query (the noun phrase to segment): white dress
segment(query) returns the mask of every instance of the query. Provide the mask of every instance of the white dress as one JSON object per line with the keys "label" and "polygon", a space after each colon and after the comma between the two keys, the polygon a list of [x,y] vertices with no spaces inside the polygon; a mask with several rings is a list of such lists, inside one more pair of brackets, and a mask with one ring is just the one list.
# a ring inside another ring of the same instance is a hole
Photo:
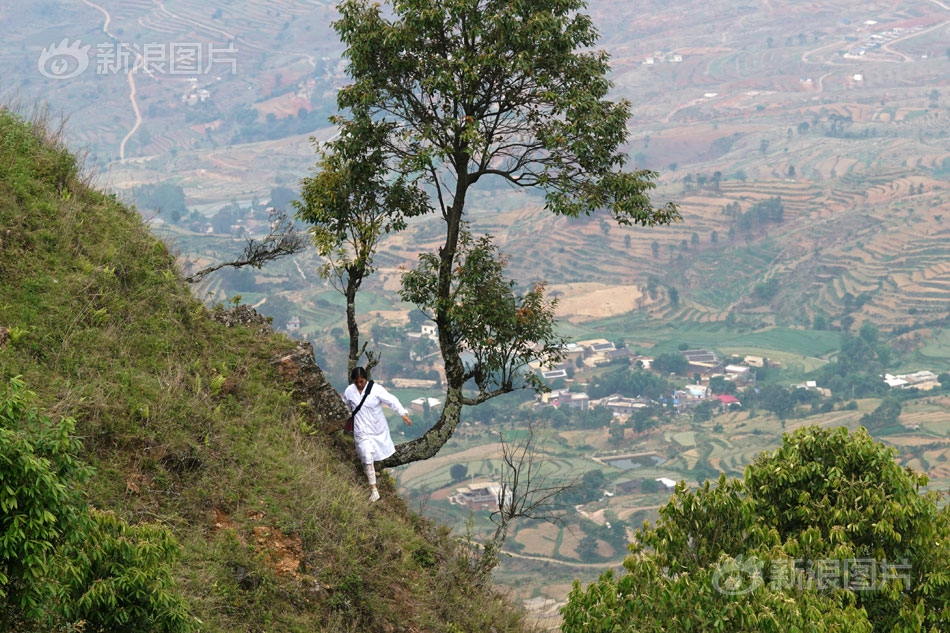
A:
{"label": "white dress", "polygon": [[[408,411],[402,406],[398,399],[376,382],[354,419],[354,437],[358,456],[363,464],[371,464],[375,461],[381,461],[394,453],[395,449],[386,417],[383,412],[382,405],[386,405],[402,416],[407,415]],[[357,407],[363,396],[359,391],[355,384],[349,384],[343,395],[343,401],[351,412]]]}

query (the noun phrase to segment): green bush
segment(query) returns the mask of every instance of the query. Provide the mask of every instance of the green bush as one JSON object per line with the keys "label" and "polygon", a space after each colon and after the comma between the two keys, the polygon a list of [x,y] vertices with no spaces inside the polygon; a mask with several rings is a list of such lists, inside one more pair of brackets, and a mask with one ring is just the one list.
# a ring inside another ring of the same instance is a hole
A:
{"label": "green bush", "polygon": [[35,396],[15,377],[0,397],[0,602],[3,606],[0,622],[5,630],[56,630],[81,626],[84,632],[134,633],[145,632],[185,633],[197,630],[198,621],[189,616],[183,600],[176,594],[167,563],[177,555],[179,546],[163,527],[150,525],[131,526],[113,515],[89,507],[79,489],[91,477],[91,469],[77,458],[81,443],[70,436],[76,422],[69,417],[55,422],[39,414],[33,403]]}

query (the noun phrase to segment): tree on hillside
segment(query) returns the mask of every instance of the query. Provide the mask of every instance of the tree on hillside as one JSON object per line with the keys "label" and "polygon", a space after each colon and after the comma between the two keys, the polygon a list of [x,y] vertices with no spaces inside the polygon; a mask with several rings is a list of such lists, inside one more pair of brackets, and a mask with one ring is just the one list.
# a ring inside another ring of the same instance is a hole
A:
{"label": "tree on hillside", "polygon": [[366,355],[366,369],[371,370],[379,361],[373,351],[367,352],[365,341],[360,348],[360,335],[356,315],[356,296],[364,279],[374,271],[373,258],[380,239],[386,233],[404,229],[406,218],[425,213],[428,209],[428,199],[412,179],[398,176],[390,182],[385,157],[380,148],[384,129],[365,118],[341,120],[341,133],[337,140],[328,144],[327,151],[318,149],[321,156],[314,174],[301,180],[301,201],[294,202],[298,218],[310,224],[309,232],[318,252],[326,262],[319,272],[346,298],[346,316],[349,339],[348,367],[350,371],[359,364],[360,356]]}
{"label": "tree on hillside", "polygon": [[[421,290],[437,326],[448,391],[440,420],[422,438],[400,445],[385,467],[432,457],[453,434],[463,405],[472,405],[525,385],[515,366],[525,360],[501,334],[530,337],[549,350],[556,339],[552,332],[525,331],[525,325],[547,328],[552,316],[512,309],[519,301],[512,293],[473,329],[457,318],[468,308],[457,303],[460,285],[456,280],[468,193],[483,177],[493,176],[517,188],[539,187],[546,193],[546,207],[555,214],[575,217],[605,210],[623,225],[653,225],[678,219],[675,205],[653,208],[647,195],[658,175],[651,171],[623,171],[630,104],[605,99],[609,89],[607,56],[602,52],[577,52],[595,45],[597,33],[580,0],[514,3],[497,0],[413,0],[383,5],[369,0],[345,0],[339,7],[341,18],[333,24],[346,48],[347,71],[353,83],[339,91],[338,106],[354,120],[373,120],[386,132],[379,147],[392,171],[404,177],[421,175],[433,198],[433,208],[444,220],[444,241],[435,253],[425,253],[409,296]],[[466,253],[482,260],[495,252],[485,237]],[[479,348],[482,353],[466,365],[461,349]],[[474,396],[462,389],[471,377],[478,387]],[[552,307],[534,300],[533,310]]]}
{"label": "tree on hillside", "polygon": [[563,611],[565,633],[667,631],[712,631],[945,631],[950,620],[950,513],[934,492],[920,493],[928,478],[903,468],[895,461],[896,451],[874,441],[866,431],[806,427],[784,437],[780,449],[760,455],[746,470],[744,480],[727,480],[723,474],[714,485],[708,481],[695,493],[680,484],[655,525],[646,524],[638,534],[624,565],[626,573],[618,578],[608,571],[583,591],[577,582]]}
{"label": "tree on hillside", "polygon": [[898,400],[893,396],[889,396],[882,399],[881,403],[876,407],[874,411],[863,415],[859,420],[860,424],[873,433],[884,431],[890,429],[899,428],[899,421],[902,410],[902,406]]}
{"label": "tree on hillside", "polygon": [[689,362],[682,354],[675,352],[668,352],[657,355],[651,365],[652,368],[658,372],[673,374],[683,374],[688,370]]}
{"label": "tree on hillside", "polygon": [[185,194],[181,186],[166,181],[150,185],[146,184],[138,186],[134,191],[135,203],[137,207],[156,211],[161,214],[165,214],[175,223],[187,214]]}
{"label": "tree on hillside", "polygon": [[885,344],[878,342],[876,328],[871,327],[863,328],[863,336],[856,336],[846,332],[841,336],[840,349],[834,362],[826,364],[816,373],[816,377],[834,393],[842,393],[857,397],[885,393],[888,388],[881,378],[890,362],[891,352]]}
{"label": "tree on hillside", "polygon": [[293,190],[287,187],[281,186],[277,186],[272,188],[269,194],[269,203],[271,207],[283,212],[287,212],[293,206],[297,199],[297,193]]}

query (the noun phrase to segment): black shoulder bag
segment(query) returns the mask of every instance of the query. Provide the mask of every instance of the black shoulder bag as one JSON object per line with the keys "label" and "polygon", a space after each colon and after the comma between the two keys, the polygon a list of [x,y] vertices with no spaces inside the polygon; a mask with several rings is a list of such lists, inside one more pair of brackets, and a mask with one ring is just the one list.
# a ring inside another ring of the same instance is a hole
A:
{"label": "black shoulder bag", "polygon": [[346,421],[342,430],[346,433],[352,434],[354,430],[354,420],[357,413],[362,407],[372,388],[374,383],[371,379],[365,387],[362,398],[358,405],[352,412],[350,416]]}

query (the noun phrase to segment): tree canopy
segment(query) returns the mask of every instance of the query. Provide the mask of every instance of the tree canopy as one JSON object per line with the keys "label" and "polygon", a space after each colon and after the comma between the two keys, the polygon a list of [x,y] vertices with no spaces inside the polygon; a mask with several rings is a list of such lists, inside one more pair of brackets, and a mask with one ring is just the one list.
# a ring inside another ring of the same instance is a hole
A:
{"label": "tree canopy", "polygon": [[[352,83],[340,91],[337,104],[351,121],[368,120],[384,132],[378,141],[388,168],[397,176],[420,176],[432,197],[432,208],[444,221],[444,242],[430,258],[423,258],[420,268],[432,281],[414,284],[426,288],[427,307],[438,328],[440,350],[445,364],[447,393],[440,421],[420,439],[400,445],[385,465],[392,466],[433,456],[453,433],[466,399],[462,391],[468,378],[512,376],[506,354],[486,350],[492,344],[510,348],[510,342],[500,339],[501,329],[480,341],[482,354],[466,366],[459,344],[462,339],[455,275],[464,226],[466,195],[483,178],[491,175],[517,188],[539,187],[544,193],[548,211],[571,217],[605,211],[621,224],[648,226],[672,222],[680,216],[674,204],[654,209],[647,194],[655,185],[655,171],[624,171],[629,103],[609,100],[608,55],[592,50],[598,35],[580,0],[542,0],[516,3],[500,0],[410,0],[382,4],[368,0],[346,0],[339,5],[340,19],[333,25],[345,46],[344,56]],[[481,390],[475,401],[526,385],[502,379],[497,390]],[[555,341],[540,330],[532,335],[544,350]]]}
{"label": "tree canopy", "polygon": [[360,336],[355,307],[356,296],[366,276],[374,271],[374,253],[384,233],[405,229],[405,219],[428,212],[428,200],[423,191],[416,186],[415,179],[399,176],[389,179],[384,153],[379,149],[383,128],[363,117],[350,120],[340,119],[341,131],[338,139],[328,144],[326,152],[318,146],[319,160],[313,174],[301,180],[301,201],[293,201],[298,218],[310,224],[309,232],[318,252],[326,261],[320,272],[346,297],[346,312],[349,340],[348,370],[353,370],[363,353],[367,353],[367,369],[371,369],[378,359],[372,352],[366,352],[366,343],[360,348]]}
{"label": "tree canopy", "polygon": [[896,452],[875,441],[865,430],[805,428],[784,436],[782,446],[773,453],[760,455],[746,470],[744,480],[720,479],[691,492],[681,482],[655,525],[646,524],[639,532],[619,578],[609,571],[584,590],[576,583],[564,611],[564,633],[679,631],[946,631],[950,622],[950,514],[934,492],[921,493],[927,477],[903,468],[895,461]]}

